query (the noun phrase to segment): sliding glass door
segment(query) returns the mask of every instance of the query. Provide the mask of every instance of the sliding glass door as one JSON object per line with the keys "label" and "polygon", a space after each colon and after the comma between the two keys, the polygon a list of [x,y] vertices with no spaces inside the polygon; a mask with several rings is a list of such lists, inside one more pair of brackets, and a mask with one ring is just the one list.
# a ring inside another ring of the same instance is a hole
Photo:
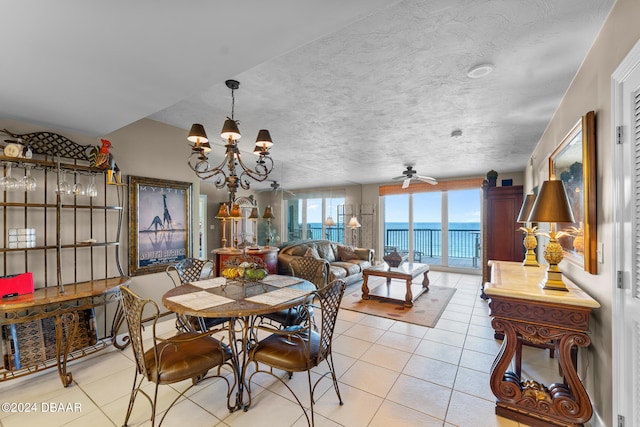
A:
{"label": "sliding glass door", "polygon": [[384,196],[384,255],[395,250],[408,260],[430,264],[464,268],[478,268],[480,253],[480,212],[481,194],[479,189],[436,191]]}

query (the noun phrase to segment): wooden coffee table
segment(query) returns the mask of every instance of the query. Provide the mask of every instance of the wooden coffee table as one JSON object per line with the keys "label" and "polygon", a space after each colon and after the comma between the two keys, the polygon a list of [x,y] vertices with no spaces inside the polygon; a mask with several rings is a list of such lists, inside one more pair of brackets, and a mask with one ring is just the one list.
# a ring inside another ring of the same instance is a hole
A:
{"label": "wooden coffee table", "polygon": [[[362,299],[367,300],[372,297],[389,300],[403,302],[405,307],[412,307],[415,300],[423,293],[429,291],[429,280],[428,276],[429,268],[428,264],[404,262],[398,267],[390,267],[387,263],[380,265],[371,267],[363,270]],[[386,277],[386,282],[370,290],[368,286],[368,282],[369,276]],[[406,291],[403,292],[402,288],[391,286],[393,279],[403,280],[406,285]],[[412,280],[423,273],[423,279],[421,284],[412,284]]]}

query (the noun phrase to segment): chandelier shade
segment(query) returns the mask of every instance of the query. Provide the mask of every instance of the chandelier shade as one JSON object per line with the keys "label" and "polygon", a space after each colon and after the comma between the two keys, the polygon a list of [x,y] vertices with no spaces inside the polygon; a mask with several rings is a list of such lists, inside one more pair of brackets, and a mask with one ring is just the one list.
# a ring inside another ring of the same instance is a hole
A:
{"label": "chandelier shade", "polygon": [[249,191],[251,181],[261,182],[266,180],[273,169],[274,164],[269,151],[273,144],[269,130],[261,129],[256,140],[256,145],[253,151],[258,157],[254,166],[245,163],[238,147],[238,142],[241,136],[237,121],[234,117],[235,102],[234,91],[239,88],[239,82],[235,80],[228,80],[224,83],[231,90],[232,100],[231,116],[225,119],[220,136],[225,142],[225,150],[224,157],[219,164],[211,164],[209,157],[213,151],[203,125],[197,123],[193,124],[187,138],[191,144],[191,154],[188,159],[189,166],[200,179],[209,180],[219,189],[227,187],[231,204],[236,198],[236,193],[241,188]]}

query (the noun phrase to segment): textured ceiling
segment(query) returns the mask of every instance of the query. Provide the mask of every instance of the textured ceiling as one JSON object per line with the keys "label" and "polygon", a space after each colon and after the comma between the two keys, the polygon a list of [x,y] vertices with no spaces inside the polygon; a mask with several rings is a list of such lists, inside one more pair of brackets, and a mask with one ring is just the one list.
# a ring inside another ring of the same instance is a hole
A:
{"label": "textured ceiling", "polygon": [[[24,0],[6,15],[0,31],[3,40],[16,40],[16,48],[9,42],[3,56],[11,65],[1,67],[0,114],[8,118],[27,119],[65,129],[84,123],[81,131],[99,136],[146,116],[187,130],[193,122],[203,123],[212,140],[231,111],[231,95],[223,80],[231,77],[240,81],[235,110],[242,134],[241,149],[250,155],[258,128],[269,128],[275,144],[271,151],[277,167],[272,174],[287,190],[337,184],[388,182],[410,163],[421,174],[443,179],[482,174],[493,168],[500,172],[521,171],[611,9],[614,0],[541,0],[519,1],[442,0],[386,2],[382,0],[335,1],[151,2],[40,2],[35,25],[4,25],[22,12],[33,15],[33,1]],[[469,79],[466,71],[480,63],[492,63],[496,69],[483,79]],[[36,65],[44,57],[55,61],[48,69]],[[212,155],[219,159],[223,144],[220,140]],[[454,129],[462,129],[462,137],[450,137]],[[74,32],[65,25],[72,15]],[[267,182],[252,188],[268,188]]]}

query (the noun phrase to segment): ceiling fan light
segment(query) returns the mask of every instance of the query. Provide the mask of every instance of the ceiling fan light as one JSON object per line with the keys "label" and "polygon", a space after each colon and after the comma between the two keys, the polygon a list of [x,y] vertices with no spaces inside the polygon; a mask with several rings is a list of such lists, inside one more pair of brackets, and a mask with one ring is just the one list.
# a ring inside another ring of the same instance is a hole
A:
{"label": "ceiling fan light", "polygon": [[236,121],[228,117],[227,118],[224,123],[221,133],[221,137],[225,140],[239,140],[241,137],[241,135]]}

